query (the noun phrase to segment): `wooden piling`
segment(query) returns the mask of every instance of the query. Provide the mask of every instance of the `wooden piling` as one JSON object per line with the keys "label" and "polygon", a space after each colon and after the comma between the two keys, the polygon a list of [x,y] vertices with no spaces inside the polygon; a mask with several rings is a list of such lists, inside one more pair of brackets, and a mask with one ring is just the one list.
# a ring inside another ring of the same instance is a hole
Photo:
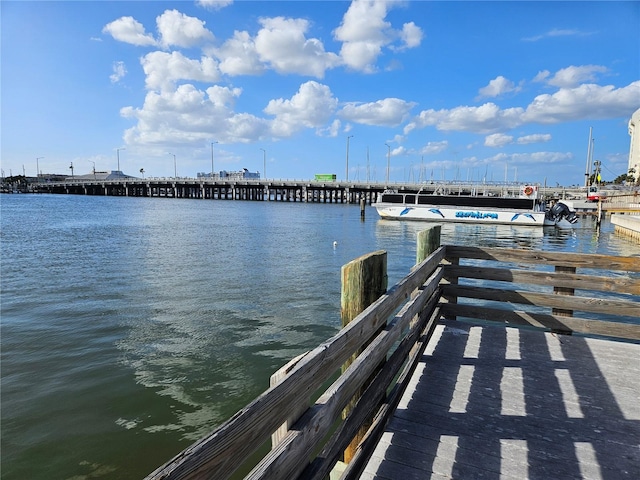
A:
{"label": "wooden piling", "polygon": [[420,264],[424,260],[440,246],[441,236],[441,225],[433,225],[428,229],[418,232],[416,248],[416,264]]}
{"label": "wooden piling", "polygon": [[[360,257],[343,266],[341,270],[342,285],[341,290],[341,318],[343,328],[347,325],[359,314],[386,292],[388,280],[387,273],[387,252],[381,250]],[[369,420],[360,429],[344,453],[344,462],[348,463],[353,456],[359,443],[364,437],[371,423]],[[343,412],[343,419],[347,416],[359,399],[361,393],[357,393]],[[342,366],[343,373],[362,350],[361,350]]]}

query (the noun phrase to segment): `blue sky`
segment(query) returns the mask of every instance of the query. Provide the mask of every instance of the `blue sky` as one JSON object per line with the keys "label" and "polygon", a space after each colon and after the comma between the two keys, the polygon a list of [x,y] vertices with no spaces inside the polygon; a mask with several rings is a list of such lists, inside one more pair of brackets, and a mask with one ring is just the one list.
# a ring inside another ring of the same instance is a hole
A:
{"label": "blue sky", "polygon": [[195,176],[197,172],[211,172],[212,141],[215,171],[249,169],[269,178],[310,179],[317,173],[334,173],[342,180],[348,175],[350,180],[385,182],[388,161],[390,181],[453,180],[522,181],[553,185],[584,184],[590,126],[594,137],[593,159],[602,161],[605,181],[626,172],[629,152],[628,121],[640,103],[640,2],[545,2],[259,1],[64,2],[1,1],[1,164],[4,175],[47,173],[68,173],[71,161],[77,174],[117,169],[118,148],[121,170],[130,175],[153,177],[174,176],[174,158],[178,176]]}

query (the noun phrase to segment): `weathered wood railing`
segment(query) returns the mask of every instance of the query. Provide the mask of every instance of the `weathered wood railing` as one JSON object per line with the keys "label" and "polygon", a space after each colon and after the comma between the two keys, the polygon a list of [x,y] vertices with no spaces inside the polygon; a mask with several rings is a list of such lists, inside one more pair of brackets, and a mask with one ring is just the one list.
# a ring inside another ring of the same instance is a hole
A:
{"label": "weathered wood railing", "polygon": [[[592,275],[592,269],[616,270],[620,272],[640,272],[639,258],[541,252],[537,251],[489,248],[427,246],[439,241],[439,227],[419,234],[417,265],[406,277],[366,308],[332,338],[286,365],[274,378],[270,388],[208,436],[197,442],[150,475],[148,479],[232,478],[250,455],[272,436],[272,448],[245,478],[254,479],[323,479],[327,477],[364,423],[369,429],[354,450],[349,464],[344,467],[342,478],[355,478],[399,398],[438,321],[444,316],[499,322],[514,326],[527,325],[564,333],[577,332],[640,340],[640,278],[625,273],[612,276]],[[317,392],[357,352],[361,352],[326,391]],[[342,421],[342,413],[358,392],[362,394]],[[573,318],[574,311],[595,314],[594,318]],[[357,259],[365,263],[370,256],[386,256],[384,251]],[[579,275],[575,269],[589,269]]]}
{"label": "weathered wood railing", "polygon": [[443,293],[442,313],[447,317],[457,316],[504,323],[514,326],[523,325],[546,328],[559,333],[580,333],[630,339],[640,339],[640,276],[632,277],[625,272],[640,272],[640,258],[491,248],[447,246],[445,259],[450,263],[445,267]]}
{"label": "weathered wood railing", "polygon": [[636,214],[640,213],[640,194],[637,190],[632,193],[626,194],[619,193],[612,195],[607,195],[607,197],[598,203],[598,209],[608,213],[622,212],[627,213],[632,213]]}

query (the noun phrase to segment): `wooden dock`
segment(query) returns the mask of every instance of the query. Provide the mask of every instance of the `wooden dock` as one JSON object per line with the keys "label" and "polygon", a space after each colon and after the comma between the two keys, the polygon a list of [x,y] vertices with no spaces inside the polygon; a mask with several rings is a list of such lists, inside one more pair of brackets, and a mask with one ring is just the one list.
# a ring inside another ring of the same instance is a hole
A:
{"label": "wooden dock", "polygon": [[[343,266],[341,304],[344,327],[324,343],[292,360],[273,375],[270,388],[214,431],[174,457],[146,478],[153,480],[248,478],[254,480],[331,479],[514,479],[535,478],[640,479],[640,258],[480,247],[440,246],[440,226],[418,233],[416,267],[396,285],[386,290],[386,251],[373,252]],[[270,442],[271,451],[261,451]]]}
{"label": "wooden dock", "polygon": [[597,339],[489,326],[475,326],[457,321],[439,325],[406,390],[359,479],[507,479],[520,480],[529,478],[552,479],[578,478],[619,480],[640,478],[640,345]]}

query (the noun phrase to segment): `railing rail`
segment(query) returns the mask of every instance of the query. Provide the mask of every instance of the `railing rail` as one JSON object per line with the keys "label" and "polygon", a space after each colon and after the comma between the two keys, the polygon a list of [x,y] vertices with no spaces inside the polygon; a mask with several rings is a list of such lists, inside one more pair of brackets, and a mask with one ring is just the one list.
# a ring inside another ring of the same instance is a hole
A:
{"label": "railing rail", "polygon": [[[325,479],[339,461],[344,450],[364,423],[371,426],[344,472],[343,478],[355,478],[399,398],[438,321],[445,317],[465,317],[469,319],[498,322],[512,326],[532,326],[563,333],[581,332],[640,341],[640,277],[627,272],[640,272],[639,258],[543,252],[511,249],[449,246],[425,249],[418,243],[418,259],[426,257],[406,277],[366,308],[334,336],[313,350],[302,355],[284,367],[271,387],[212,433],[191,446],[149,476],[148,480],[210,478],[223,479],[237,476],[236,470],[277,431],[271,451],[258,461],[246,478],[253,479]],[[361,352],[327,390],[318,392],[357,351]],[[341,421],[342,412],[360,390],[361,395],[345,419]],[[615,275],[591,274],[597,270],[618,271]],[[574,317],[574,312],[586,313],[592,317]],[[611,321],[610,316],[619,317],[622,321]],[[320,397],[309,406],[313,396]]]}
{"label": "railing rail", "polygon": [[[449,318],[457,316],[516,325],[526,325],[546,328],[556,332],[593,334],[628,339],[640,339],[640,277],[633,278],[621,272],[640,272],[640,260],[636,257],[624,257],[488,248],[447,246],[446,260],[452,264],[445,267],[445,280],[449,282],[443,289],[442,313]],[[603,275],[617,271],[617,275]],[[461,279],[466,279],[465,285],[461,284]]]}

